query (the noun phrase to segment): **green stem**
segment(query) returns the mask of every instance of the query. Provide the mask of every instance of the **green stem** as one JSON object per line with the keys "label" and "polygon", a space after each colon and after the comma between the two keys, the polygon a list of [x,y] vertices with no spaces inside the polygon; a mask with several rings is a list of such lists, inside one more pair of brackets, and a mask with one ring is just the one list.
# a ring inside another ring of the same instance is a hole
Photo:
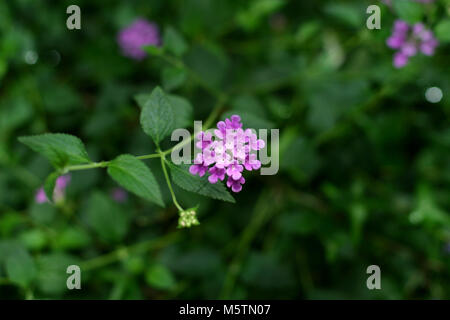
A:
{"label": "green stem", "polygon": [[165,163],[165,157],[163,153],[161,151],[161,165],[164,173],[165,179],[171,194],[173,202],[178,209],[180,211],[184,211],[184,210],[179,204],[177,200],[171,184],[171,183],[167,170]]}
{"label": "green stem", "polygon": [[161,156],[160,154],[151,154],[147,155],[137,156],[136,158],[141,160],[153,158],[157,158]]}
{"label": "green stem", "polygon": [[83,170],[95,168],[102,168],[107,166],[109,162],[110,161],[103,161],[101,162],[96,162],[88,164],[82,165],[74,165],[66,167],[64,171],[66,172],[73,171]]}

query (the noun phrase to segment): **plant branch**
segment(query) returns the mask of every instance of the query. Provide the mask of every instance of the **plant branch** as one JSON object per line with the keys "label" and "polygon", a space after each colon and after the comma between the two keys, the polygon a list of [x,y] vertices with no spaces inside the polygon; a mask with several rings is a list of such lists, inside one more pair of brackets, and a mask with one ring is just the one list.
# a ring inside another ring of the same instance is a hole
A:
{"label": "plant branch", "polygon": [[184,211],[184,210],[180,205],[177,200],[171,184],[171,183],[167,170],[165,162],[166,161],[165,158],[164,154],[161,152],[160,151],[161,157],[161,164],[164,174],[167,185],[170,191],[173,202],[178,209],[180,211]]}

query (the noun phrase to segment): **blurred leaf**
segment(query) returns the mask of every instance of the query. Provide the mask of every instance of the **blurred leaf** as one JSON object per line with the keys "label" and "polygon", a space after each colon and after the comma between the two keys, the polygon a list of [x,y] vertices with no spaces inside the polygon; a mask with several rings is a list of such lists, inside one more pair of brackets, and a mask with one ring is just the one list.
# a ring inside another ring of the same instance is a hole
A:
{"label": "blurred leaf", "polygon": [[189,172],[187,166],[177,166],[173,164],[168,162],[170,169],[172,178],[176,185],[188,191],[200,194],[211,198],[225,201],[235,203],[235,200],[220,181],[214,184],[210,183],[205,176],[201,178],[199,176],[193,175]]}
{"label": "blurred leaf", "polygon": [[30,215],[31,219],[34,223],[41,224],[50,224],[55,218],[57,214],[57,210],[56,210],[55,206],[52,205],[48,203],[44,203],[40,204],[36,203],[32,203],[30,210]]}
{"label": "blurred leaf", "polygon": [[158,264],[150,266],[145,275],[146,281],[151,287],[162,290],[168,290],[173,289],[176,283],[174,277],[170,271],[165,266]]}
{"label": "blurred leaf", "polygon": [[285,4],[285,0],[255,0],[247,2],[251,5],[249,5],[248,9],[241,11],[237,13],[237,21],[240,26],[242,26],[244,30],[248,31],[252,31],[256,29],[260,24],[263,18],[269,14],[274,12],[280,8]]}
{"label": "blurred leaf", "polygon": [[159,186],[153,174],[148,167],[142,161],[131,155],[120,155],[108,164],[108,174],[120,185],[124,188],[135,194],[159,205],[164,207],[164,204]]}
{"label": "blurred leaf", "polygon": [[123,240],[128,230],[130,218],[128,214],[123,211],[120,207],[113,203],[111,199],[105,195],[99,192],[94,192],[90,197],[86,207],[83,212],[83,217],[86,222],[99,236],[105,243],[117,243]]}
{"label": "blurred leaf", "polygon": [[417,207],[414,211],[410,213],[409,218],[410,222],[414,224],[432,224],[445,225],[450,226],[450,219],[447,213],[439,208],[435,202],[433,198],[431,190],[426,185],[421,185],[418,190],[418,194]]}
{"label": "blurred leaf", "polygon": [[16,228],[23,223],[24,223],[24,218],[19,213],[13,212],[4,212],[0,217],[0,237],[5,238],[6,238],[11,235],[11,234],[15,229]]}
{"label": "blurred leaf", "polygon": [[392,4],[395,11],[400,18],[401,19],[406,21],[410,23],[416,23],[421,21],[423,16],[423,5],[415,1],[403,0],[395,0]]}
{"label": "blurred leaf", "polygon": [[31,250],[40,250],[44,248],[47,244],[48,242],[47,235],[43,231],[38,229],[34,229],[34,230],[27,231],[20,234],[20,239],[21,241],[25,246],[26,247]]}
{"label": "blurred leaf", "polygon": [[20,285],[24,287],[28,286],[34,280],[36,276],[36,267],[33,259],[28,252],[19,252],[12,254],[10,254],[6,261],[6,272],[8,277],[11,281]]}
{"label": "blurred leaf", "polygon": [[58,133],[54,134],[46,133],[48,134],[37,135],[33,136],[19,137],[19,141],[30,147],[33,150],[47,157],[54,167],[58,168],[62,168],[67,165],[81,164],[82,163],[90,162],[88,155],[81,140],[76,137],[71,135]]}
{"label": "blurred leaf", "polygon": [[142,128],[147,135],[151,136],[157,146],[161,140],[171,133],[171,129],[173,128],[174,116],[173,108],[169,100],[161,88],[157,87],[152,92],[150,96],[143,105],[140,118]]}
{"label": "blurred leaf", "polygon": [[186,64],[191,69],[201,78],[203,82],[207,84],[211,87],[218,87],[223,81],[228,70],[229,61],[222,49],[216,46],[196,45],[190,50],[186,56]]}
{"label": "blurred leaf", "polygon": [[344,3],[331,2],[326,5],[325,10],[326,13],[332,16],[346,24],[353,27],[358,28],[363,24],[363,20],[364,16],[360,6],[354,4]]}
{"label": "blurred leaf", "polygon": [[185,70],[181,68],[171,67],[167,67],[162,70],[162,81],[164,90],[169,91],[175,90],[184,84],[187,78],[187,74]]}
{"label": "blurred leaf", "polygon": [[173,28],[173,27],[170,26],[165,29],[163,37],[163,42],[165,50],[172,53],[177,56],[182,56],[188,49],[187,43],[186,42],[180,33]]}
{"label": "blurred leaf", "polygon": [[444,19],[446,20],[442,20],[435,28],[436,37],[442,42],[450,42],[450,19]]}
{"label": "blurred leaf", "polygon": [[67,227],[60,232],[55,238],[53,242],[53,246],[55,249],[70,250],[75,249],[79,249],[83,248],[87,246],[91,243],[91,239],[88,233],[83,229],[79,227]]}
{"label": "blurred leaf", "polygon": [[[38,277],[38,281],[39,289],[44,293],[48,295],[60,295],[65,293],[68,291],[66,282],[69,275],[66,272],[69,265],[78,265],[79,263],[77,259],[65,253],[51,253],[49,254],[44,254],[38,257],[37,261]],[[83,280],[83,273],[82,278]]]}
{"label": "blurred leaf", "polygon": [[20,126],[29,120],[33,114],[32,105],[22,96],[20,97],[16,97],[2,101],[0,105],[0,130],[1,132],[12,130]]}
{"label": "blurred leaf", "polygon": [[42,90],[44,105],[47,111],[51,113],[60,114],[66,113],[82,107],[82,102],[76,91],[70,86],[61,83],[55,80],[50,84],[48,89]]}

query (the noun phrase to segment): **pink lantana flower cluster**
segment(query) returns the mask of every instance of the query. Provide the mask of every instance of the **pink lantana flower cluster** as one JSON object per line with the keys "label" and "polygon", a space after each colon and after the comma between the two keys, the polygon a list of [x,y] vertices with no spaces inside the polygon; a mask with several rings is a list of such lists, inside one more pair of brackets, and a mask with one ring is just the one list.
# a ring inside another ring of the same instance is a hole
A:
{"label": "pink lantana flower cluster", "polygon": [[403,68],[408,62],[410,57],[414,56],[419,52],[425,55],[430,56],[434,54],[436,48],[439,44],[432,31],[428,29],[421,23],[417,23],[411,26],[406,22],[398,19],[394,24],[392,35],[385,41],[390,48],[397,50],[393,59],[393,65],[397,68]]}
{"label": "pink lantana flower cluster", "polygon": [[197,137],[196,147],[202,150],[198,153],[193,164],[189,169],[190,173],[201,177],[209,173],[208,181],[213,184],[220,180],[222,181],[227,178],[226,182],[227,186],[234,192],[240,192],[245,181],[243,174],[244,170],[250,171],[260,169],[261,163],[257,158],[256,151],[260,150],[265,147],[265,143],[263,139],[258,139],[257,135],[250,129],[242,129],[243,125],[241,119],[238,115],[233,115],[230,119],[226,119],[217,123],[217,129],[214,130],[214,135],[210,132],[200,132]]}
{"label": "pink lantana flower cluster", "polygon": [[[64,199],[65,194],[65,190],[69,184],[71,179],[70,175],[61,175],[63,176],[59,176],[56,180],[55,187],[53,193],[53,200],[55,203],[60,201]],[[35,197],[35,202],[38,203],[42,203],[49,202],[49,201],[46,195],[43,187],[42,187],[37,190]]]}

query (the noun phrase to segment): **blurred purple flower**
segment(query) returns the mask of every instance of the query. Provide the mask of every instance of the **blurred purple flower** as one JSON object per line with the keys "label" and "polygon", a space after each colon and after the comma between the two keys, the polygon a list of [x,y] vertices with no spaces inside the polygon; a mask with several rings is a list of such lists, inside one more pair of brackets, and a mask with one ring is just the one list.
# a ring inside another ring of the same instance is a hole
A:
{"label": "blurred purple flower", "polygon": [[240,192],[245,181],[243,174],[244,170],[250,171],[257,170],[261,167],[261,163],[257,158],[256,154],[251,152],[264,148],[265,144],[264,140],[258,139],[257,135],[253,133],[251,129],[242,129],[243,125],[241,119],[238,115],[232,115],[230,119],[226,119],[217,123],[217,129],[214,130],[214,140],[210,133],[200,132],[197,136],[197,141],[196,146],[203,151],[197,155],[193,165],[191,165],[189,170],[191,174],[202,176],[207,172],[210,174],[208,178],[209,182],[213,184],[220,180],[221,181],[228,177],[226,184],[234,192]]}
{"label": "blurred purple flower", "polygon": [[[62,175],[64,176],[59,176],[56,180],[55,187],[53,193],[53,200],[54,202],[58,202],[62,199],[64,198],[65,190],[66,188],[69,184],[71,179],[70,175]],[[48,202],[48,199],[46,195],[43,187],[42,187],[37,190],[35,197],[35,202],[38,203],[43,203]]]}
{"label": "blurred purple flower", "polygon": [[113,200],[119,203],[122,203],[126,201],[128,197],[128,194],[124,189],[120,188],[114,188],[111,193],[111,196]]}
{"label": "blurred purple flower", "polygon": [[141,48],[144,46],[151,45],[156,46],[160,46],[160,39],[159,30],[157,25],[142,18],[137,18],[132,24],[125,28],[120,31],[117,37],[118,42],[123,54],[126,56],[136,60],[141,60],[145,58],[148,54]]}
{"label": "blurred purple flower", "polygon": [[43,203],[47,202],[48,200],[43,187],[42,187],[38,189],[35,196],[35,202],[40,204]]}
{"label": "blurred purple flower", "polygon": [[422,23],[417,23],[412,26],[401,20],[396,20],[394,24],[392,34],[386,41],[387,46],[398,51],[394,54],[393,65],[397,68],[401,68],[407,65],[410,57],[414,56],[419,52],[425,55],[430,56],[434,54],[435,49],[438,45],[438,42],[431,31],[425,27]]}

